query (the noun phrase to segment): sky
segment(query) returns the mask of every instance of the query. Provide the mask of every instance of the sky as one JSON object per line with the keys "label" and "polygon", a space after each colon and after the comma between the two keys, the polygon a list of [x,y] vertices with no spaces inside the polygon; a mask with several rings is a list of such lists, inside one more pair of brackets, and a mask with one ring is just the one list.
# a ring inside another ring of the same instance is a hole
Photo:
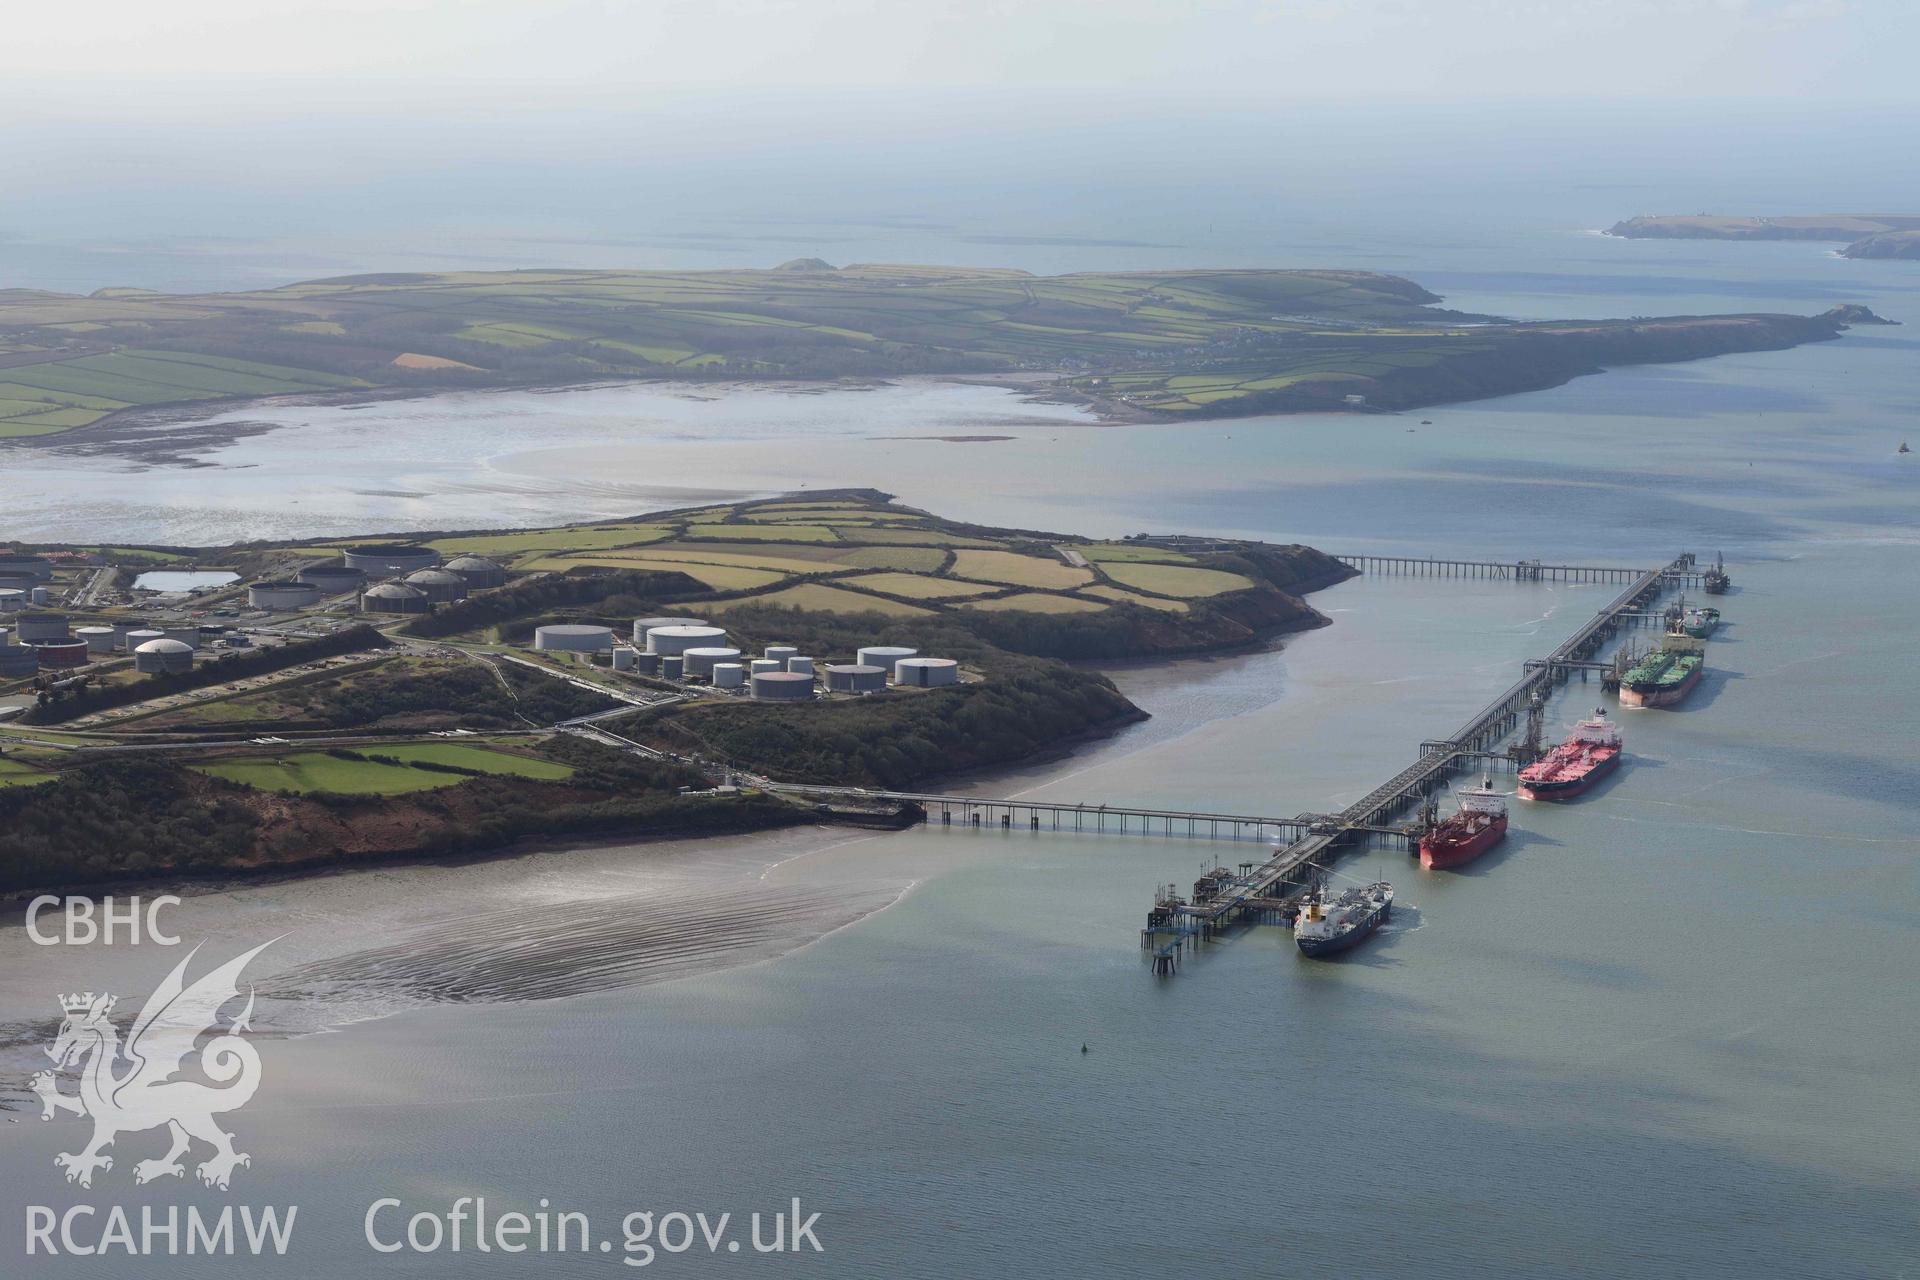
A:
{"label": "sky", "polygon": [[1584,97],[1640,99],[1913,101],[1920,87],[1908,64],[1920,40],[1920,4],[1896,0],[173,0],[76,0],[10,6],[0,50],[0,99],[38,116],[111,116],[137,101],[148,114],[218,113],[244,95],[250,113],[385,111],[403,106],[445,112],[622,106],[735,92],[827,98],[860,91],[1264,102],[1295,99]]}
{"label": "sky", "polygon": [[1915,205],[1919,168],[1901,161],[1920,84],[1907,64],[1920,44],[1920,0],[58,0],[18,0],[0,21],[0,287],[237,287],[364,270],[534,265],[755,266],[812,253],[901,261],[989,259],[1057,270],[1109,265],[1123,251],[1253,262],[1280,225],[1315,254],[1341,253],[1358,218],[1416,215],[1426,227],[1475,223],[1493,206],[1527,226],[1589,228],[1637,212],[1904,212]]}

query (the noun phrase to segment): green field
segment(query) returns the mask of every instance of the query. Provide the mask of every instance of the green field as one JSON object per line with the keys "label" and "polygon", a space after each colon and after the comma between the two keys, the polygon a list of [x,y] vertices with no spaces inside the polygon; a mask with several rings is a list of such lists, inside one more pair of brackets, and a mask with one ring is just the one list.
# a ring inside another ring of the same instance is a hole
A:
{"label": "green field", "polygon": [[54,780],[55,774],[28,766],[14,760],[0,759],[0,787],[33,785]]}
{"label": "green field", "polygon": [[999,590],[999,586],[930,577],[909,573],[880,573],[843,579],[847,585],[918,600],[936,600],[961,598],[986,594]]}
{"label": "green field", "polygon": [[[827,613],[853,614],[871,612],[897,616],[910,616],[928,613],[928,609],[825,584],[808,583],[749,597],[741,603],[767,604]],[[715,605],[716,613],[724,606]]]}
{"label": "green field", "polygon": [[1048,614],[1099,612],[1109,607],[1103,602],[1075,597],[1041,593],[1020,593],[1009,596],[962,602],[961,607],[990,611],[1018,611]]}
{"label": "green field", "polygon": [[1157,594],[1185,598],[1195,598],[1250,588],[1256,584],[1239,574],[1206,568],[1133,563],[1104,565],[1107,576],[1123,586],[1136,588]]}
{"label": "green field", "polygon": [[956,552],[952,573],[958,577],[1007,585],[1052,588],[1070,588],[1094,582],[1093,571],[1068,565],[1057,559],[999,551],[963,549]]}
{"label": "green field", "polygon": [[[352,794],[391,795],[450,786],[470,780],[463,775],[422,770],[370,760],[343,759],[315,750],[279,756],[238,758],[193,766],[210,775],[267,790]],[[479,770],[490,774],[556,781],[571,776],[570,766],[470,745],[447,743],[423,743],[365,748],[362,754],[390,756],[401,761],[424,761]]]}

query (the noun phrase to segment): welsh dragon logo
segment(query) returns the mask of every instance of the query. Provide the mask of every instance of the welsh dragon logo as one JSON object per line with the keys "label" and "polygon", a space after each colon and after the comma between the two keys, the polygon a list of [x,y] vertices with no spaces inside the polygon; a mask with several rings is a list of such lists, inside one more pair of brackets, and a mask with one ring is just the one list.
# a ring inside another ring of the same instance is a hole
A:
{"label": "welsh dragon logo", "polygon": [[[239,1109],[253,1097],[262,1076],[259,1055],[242,1034],[250,1028],[254,995],[249,987],[245,1007],[223,1030],[218,1024],[220,1008],[239,996],[238,975],[269,943],[251,950],[186,986],[183,977],[198,947],[180,962],[154,992],[132,1025],[124,1045],[111,1017],[117,997],[90,993],[61,996],[64,1019],[48,1054],[62,1070],[79,1070],[79,1094],[60,1093],[55,1071],[41,1071],[31,1080],[47,1121],[63,1111],[93,1119],[93,1138],[81,1151],[55,1155],[68,1181],[90,1188],[95,1171],[111,1170],[113,1160],[103,1152],[120,1134],[167,1127],[172,1145],[162,1157],[137,1161],[134,1181],[143,1184],[162,1177],[184,1175],[183,1159],[196,1139],[213,1147],[213,1154],[195,1169],[201,1183],[226,1190],[236,1166],[251,1165],[251,1156],[235,1150],[232,1136],[217,1125],[214,1116]],[[200,1079],[181,1078],[196,1057]]]}

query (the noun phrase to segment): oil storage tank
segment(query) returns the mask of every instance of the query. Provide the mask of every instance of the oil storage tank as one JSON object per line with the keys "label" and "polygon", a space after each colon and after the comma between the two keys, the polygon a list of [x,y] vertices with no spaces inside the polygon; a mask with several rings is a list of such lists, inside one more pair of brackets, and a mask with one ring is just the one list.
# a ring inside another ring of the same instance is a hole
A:
{"label": "oil storage tank", "polygon": [[416,571],[406,576],[405,583],[422,592],[430,601],[442,603],[455,601],[464,597],[468,590],[466,580],[460,575],[444,569],[429,568]]}
{"label": "oil storage tank", "polygon": [[403,575],[438,564],[440,556],[432,548],[411,544],[386,543],[382,544],[366,544],[345,548],[343,552],[344,565],[372,575],[383,576]]}
{"label": "oil storage tank", "polygon": [[26,608],[29,598],[27,591],[21,588],[0,587],[0,612],[16,612]]}
{"label": "oil storage tank", "polygon": [[159,629],[141,628],[135,628],[127,631],[122,642],[126,650],[130,652],[136,651],[140,645],[152,640],[165,638],[165,633]]}
{"label": "oil storage tank", "polygon": [[827,664],[822,669],[829,692],[862,693],[883,691],[887,684],[887,673],[882,667],[854,664]]}
{"label": "oil storage tank", "polygon": [[685,673],[689,676],[710,677],[715,664],[723,662],[732,662],[742,656],[739,649],[721,646],[702,646],[688,649],[683,653]]}
{"label": "oil storage tank", "polygon": [[751,697],[757,700],[810,700],[813,695],[813,678],[809,675],[780,671],[753,674],[751,678]]}
{"label": "oil storage tank", "polygon": [[259,609],[278,610],[305,608],[317,603],[321,597],[320,588],[308,582],[288,579],[255,582],[247,586],[248,606]]}
{"label": "oil storage tank", "polygon": [[328,562],[303,568],[296,575],[297,580],[311,585],[318,589],[322,595],[330,596],[358,590],[366,581],[365,571],[348,566],[343,562]]}
{"label": "oil storage tank", "polygon": [[644,634],[647,649],[664,657],[684,655],[689,649],[705,647],[723,647],[726,639],[725,629],[705,625],[674,624],[651,627]]}
{"label": "oil storage tank", "polygon": [[810,675],[814,674],[815,669],[813,657],[794,654],[786,659],[786,670],[797,673]]}
{"label": "oil storage tank", "polygon": [[50,581],[53,575],[53,563],[45,557],[26,553],[0,554],[0,576],[29,578],[40,583]]}
{"label": "oil storage tank", "polygon": [[36,642],[32,647],[38,651],[38,664],[41,669],[70,669],[86,665],[89,660],[89,647],[84,639],[62,639],[64,640]]}
{"label": "oil storage tank", "polygon": [[714,687],[724,689],[737,689],[743,687],[746,677],[746,669],[742,664],[735,662],[716,662],[713,667],[709,681]]}
{"label": "oil storage tank", "polygon": [[596,653],[611,650],[613,646],[613,632],[606,626],[587,624],[550,624],[536,627],[534,634],[534,646],[535,650],[586,653]]}
{"label": "oil storage tank", "polygon": [[507,579],[507,570],[495,561],[480,556],[466,555],[448,561],[442,568],[460,576],[470,590],[480,590],[503,585]]}
{"label": "oil storage tank", "polygon": [[203,638],[202,634],[198,627],[170,627],[163,630],[164,638],[185,644],[191,649],[196,649],[201,645]]}
{"label": "oil storage tank", "polygon": [[684,617],[651,617],[635,619],[633,623],[632,638],[635,645],[644,649],[648,632],[655,627],[696,626],[704,627],[708,625],[708,621],[702,618]]}
{"label": "oil storage tank", "polygon": [[660,665],[660,678],[671,681],[680,681],[684,675],[684,658],[679,655],[664,656],[656,655]]}
{"label": "oil storage tank", "polygon": [[366,613],[413,614],[429,612],[431,603],[424,593],[415,588],[399,582],[384,582],[368,588],[360,597],[360,609]]}
{"label": "oil storage tank", "polygon": [[795,646],[784,644],[770,644],[765,649],[763,655],[765,659],[777,661],[784,670],[789,659],[797,655],[799,651]]}
{"label": "oil storage tank", "polygon": [[64,640],[68,638],[68,618],[64,614],[40,612],[22,612],[15,616],[14,625],[16,638],[22,643]]}
{"label": "oil storage tank", "polygon": [[106,626],[84,626],[75,629],[73,633],[74,638],[85,643],[89,652],[94,654],[109,653],[113,651],[117,637],[114,628]]}
{"label": "oil storage tank", "polygon": [[939,687],[950,686],[958,683],[958,664],[955,660],[929,657],[913,657],[900,660],[895,664],[895,684],[912,687]]}
{"label": "oil storage tank", "polygon": [[0,678],[15,679],[33,675],[38,671],[39,663],[38,650],[31,645],[0,645]]}
{"label": "oil storage tank", "polygon": [[860,648],[856,654],[856,665],[876,666],[891,674],[900,660],[917,656],[918,650],[914,648],[895,646],[877,645]]}
{"label": "oil storage tank", "polygon": [[141,643],[134,651],[135,670],[144,674],[177,674],[191,670],[193,662],[193,648],[183,641],[165,637],[161,637]]}

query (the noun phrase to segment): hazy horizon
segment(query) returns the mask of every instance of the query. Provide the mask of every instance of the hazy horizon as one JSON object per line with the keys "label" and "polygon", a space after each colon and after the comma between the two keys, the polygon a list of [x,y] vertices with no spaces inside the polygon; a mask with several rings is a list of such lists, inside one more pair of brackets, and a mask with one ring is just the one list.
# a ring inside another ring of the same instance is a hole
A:
{"label": "hazy horizon", "polygon": [[[0,285],[83,293],[114,285],[185,291],[258,287],[363,271],[550,267],[771,267],[790,257],[1009,266],[1039,271],[1187,266],[1382,266],[1365,230],[1406,225],[1408,211],[1443,240],[1497,217],[1516,234],[1578,233],[1640,212],[1913,212],[1920,209],[1920,176],[1889,158],[1872,109],[1741,104],[1557,103],[1518,114],[1505,104],[1372,102],[1210,110],[1202,105],[1117,108],[1065,94],[1044,113],[970,95],[811,95],[686,100],[672,111],[617,107],[522,113],[494,123],[446,116],[315,118],[301,125],[250,115],[190,126],[155,117],[111,127],[14,117],[0,132],[15,180],[0,219]],[[1419,274],[1419,242],[1395,243],[1402,270]]]}

